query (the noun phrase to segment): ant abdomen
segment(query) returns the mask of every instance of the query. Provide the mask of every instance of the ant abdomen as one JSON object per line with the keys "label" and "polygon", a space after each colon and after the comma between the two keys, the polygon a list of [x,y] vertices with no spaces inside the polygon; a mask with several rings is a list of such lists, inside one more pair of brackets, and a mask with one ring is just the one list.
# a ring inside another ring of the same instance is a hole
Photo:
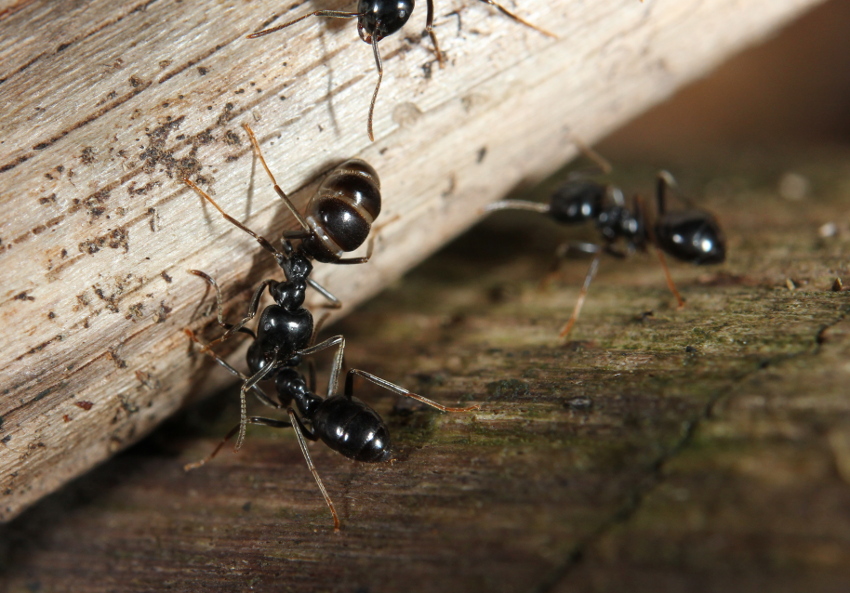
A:
{"label": "ant abdomen", "polygon": [[372,408],[357,398],[337,395],[323,400],[316,410],[312,420],[312,426],[315,433],[332,449],[351,459],[364,462],[380,462],[387,461],[391,455],[389,431],[382,419]]}
{"label": "ant abdomen", "polygon": [[722,263],[725,259],[725,239],[717,221],[710,213],[695,210],[666,212],[656,223],[655,238],[660,248],[664,251],[680,260],[697,265],[702,265]]}
{"label": "ant abdomen", "polygon": [[342,253],[354,251],[366,241],[373,223],[381,211],[380,181],[377,172],[367,163],[358,159],[350,159],[333,170],[321,184],[315,197],[311,199],[306,208],[305,219],[312,232],[311,236],[302,241],[305,250],[320,262],[328,263],[337,261]]}

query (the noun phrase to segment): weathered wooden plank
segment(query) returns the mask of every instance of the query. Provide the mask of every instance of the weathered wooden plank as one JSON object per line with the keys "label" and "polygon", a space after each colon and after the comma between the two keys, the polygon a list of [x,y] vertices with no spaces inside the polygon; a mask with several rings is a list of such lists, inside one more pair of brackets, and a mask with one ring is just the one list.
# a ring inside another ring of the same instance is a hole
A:
{"label": "weathered wooden plank", "polygon": [[[226,452],[203,468],[185,475],[180,466],[207,453],[236,419],[235,393],[228,393],[171,422],[143,444],[121,455],[0,529],[8,591],[149,591],[154,590],[253,591],[595,591],[842,590],[848,579],[848,433],[850,405],[847,399],[850,293],[830,290],[836,275],[847,281],[850,229],[845,203],[850,159],[841,154],[830,156],[670,164],[685,189],[720,216],[730,240],[730,261],[718,270],[675,265],[673,271],[689,306],[678,312],[652,256],[604,262],[572,342],[565,347],[555,336],[577,295],[587,262],[568,263],[561,279],[542,292],[537,285],[560,238],[577,236],[532,216],[505,216],[471,233],[339,324],[350,340],[349,361],[446,403],[469,399],[486,403],[480,413],[447,415],[416,408],[365,384],[357,392],[389,420],[398,462],[374,465],[351,462],[317,444],[311,454],[342,515],[343,531],[334,535],[331,520],[290,432],[252,428],[242,453]],[[654,169],[617,167],[624,188],[650,190]],[[809,191],[783,199],[775,188],[787,171],[808,183]]]}
{"label": "weathered wooden plank", "polygon": [[185,270],[203,268],[221,280],[229,298],[244,299],[244,290],[269,271],[269,263],[250,239],[236,232],[179,183],[188,174],[215,192],[227,209],[271,237],[290,224],[253,161],[240,123],[254,124],[281,185],[303,204],[318,173],[356,153],[372,162],[383,177],[386,227],[381,231],[376,256],[368,266],[345,269],[323,266],[315,275],[351,306],[378,290],[477,218],[480,205],[555,168],[573,153],[571,133],[590,141],[811,5],[817,0],[701,1],[668,0],[549,3],[528,1],[516,9],[560,35],[556,42],[495,14],[482,3],[437,6],[437,30],[450,63],[437,69],[428,43],[411,34],[423,26],[421,7],[406,34],[382,41],[386,75],[376,114],[377,143],[365,139],[365,113],[376,75],[369,47],[357,41],[352,27],[310,23],[259,41],[244,37],[284,11],[287,18],[307,9],[273,2],[38,1],[6,3],[0,11],[0,198],[5,207],[0,233],[3,283],[0,316],[3,324],[0,477],[3,519],[139,438],[196,392],[206,368],[189,355],[181,328],[201,322],[198,304],[205,288]]}

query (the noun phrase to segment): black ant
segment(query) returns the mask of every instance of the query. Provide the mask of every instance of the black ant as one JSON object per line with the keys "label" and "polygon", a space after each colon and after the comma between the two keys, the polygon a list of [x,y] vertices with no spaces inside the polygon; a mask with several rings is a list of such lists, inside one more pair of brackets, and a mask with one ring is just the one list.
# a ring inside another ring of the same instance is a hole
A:
{"label": "black ant", "polygon": [[[635,251],[646,251],[649,245],[654,246],[664,270],[668,286],[677,300],[679,308],[684,307],[684,300],[676,288],[665,259],[665,253],[679,260],[698,265],[723,263],[726,253],[725,240],[717,219],[710,213],[696,209],[666,211],[667,190],[677,185],[670,172],[660,171],[657,175],[656,194],[657,216],[653,223],[649,220],[640,197],[635,197],[631,209],[626,205],[622,190],[614,186],[580,178],[571,178],[554,192],[548,204],[518,200],[508,200],[492,203],[484,209],[488,212],[505,209],[523,209],[546,214],[559,223],[568,224],[580,224],[593,221],[602,236],[602,245],[584,242],[564,244],[558,248],[556,264],[572,250],[595,255],[572,314],[558,335],[563,338],[569,334],[578,317],[603,252],[622,258]],[[605,174],[610,173],[612,167],[603,158],[582,145],[581,150],[596,162]],[[625,252],[614,245],[621,241],[625,244]]]}
{"label": "black ant", "polygon": [[[186,471],[200,467],[216,456],[226,442],[237,433],[243,438],[245,425],[253,424],[279,428],[293,428],[303,455],[333,517],[335,531],[340,530],[340,521],[332,501],[310,457],[305,439],[321,440],[332,449],[353,460],[365,462],[388,462],[392,455],[389,431],[383,420],[375,410],[354,396],[354,377],[359,376],[394,393],[414,399],[444,412],[465,412],[479,409],[478,405],[462,407],[448,407],[411,392],[404,388],[365,371],[353,368],[347,372],[343,396],[336,393],[343,359],[344,338],[338,335],[330,340],[339,340],[339,348],[334,360],[329,380],[327,395],[323,398],[315,394],[312,379],[309,386],[302,373],[293,365],[265,366],[275,369],[274,377],[277,395],[277,402],[266,395],[254,380],[256,376],[247,377],[220,358],[187,329],[186,333],[223,367],[243,380],[243,405],[246,388],[252,389],[262,403],[278,409],[286,409],[289,421],[260,417],[247,417],[242,408],[242,422],[229,431],[212,453],[202,460],[183,466]],[[249,367],[259,361],[252,353],[263,337],[259,332],[248,353]],[[194,271],[216,288],[220,312],[221,308],[221,294],[215,281],[205,274]],[[302,354],[319,351],[327,341],[304,350]],[[219,315],[219,324],[229,327]],[[241,442],[237,440],[237,451]]]}
{"label": "black ant", "polygon": [[[261,37],[288,27],[312,16],[347,19],[357,18],[357,30],[361,39],[372,46],[378,72],[378,80],[370,104],[367,121],[367,131],[370,141],[374,141],[373,126],[373,114],[383,75],[382,61],[378,47],[378,42],[401,29],[409,19],[415,6],[415,0],[358,0],[357,11],[353,12],[326,10],[320,10],[309,13],[280,25],[253,33],[247,36],[250,39]],[[427,0],[426,30],[432,41],[438,62],[442,68],[444,61],[433,28],[433,17],[434,13],[433,0]],[[493,0],[480,0],[494,7],[512,19],[549,37],[557,38],[555,35],[526,21]]]}
{"label": "black ant", "polygon": [[[341,307],[340,301],[326,289],[309,277],[312,270],[311,258],[321,262],[341,264],[357,264],[367,262],[371,256],[372,242],[365,257],[342,258],[342,254],[358,248],[366,239],[371,227],[381,208],[380,185],[376,171],[364,161],[351,159],[334,169],[324,180],[307,206],[306,216],[299,212],[276,182],[262,155],[257,139],[249,126],[244,124],[255,151],[272,181],[275,189],[301,226],[300,230],[284,232],[281,240],[282,250],[276,249],[270,242],[227,214],[207,193],[187,178],[184,182],[210,203],[230,222],[253,237],[262,247],[273,255],[286,276],[286,281],[264,280],[255,291],[246,316],[235,325],[225,324],[222,318],[220,292],[212,279],[203,272],[193,271],[216,287],[219,306],[219,322],[227,331],[209,345],[215,344],[244,329],[245,324],[256,316],[263,293],[267,287],[276,304],[265,307],[260,317],[258,333],[248,353],[248,362],[252,375],[245,383],[241,392],[241,426],[236,446],[239,450],[244,439],[246,416],[246,394],[259,382],[280,368],[298,366],[302,356],[337,346],[340,362],[344,340],[341,336],[336,336],[310,347],[314,330],[312,315],[303,306],[306,286],[310,285],[326,298],[333,309]],[[291,240],[300,240],[294,248]]]}
{"label": "black ant", "polygon": [[[385,461],[390,455],[388,430],[377,413],[353,396],[353,377],[359,376],[401,395],[405,395],[444,411],[469,411],[478,407],[450,408],[417,395],[367,372],[354,369],[348,372],[344,396],[335,395],[342,366],[345,342],[341,334],[314,345],[320,323],[314,326],[312,314],[303,305],[308,285],[313,286],[336,307],[341,306],[337,298],[309,277],[313,269],[310,259],[341,264],[365,263],[370,257],[342,258],[342,253],[354,250],[365,241],[372,223],[380,211],[379,181],[376,172],[364,161],[350,160],[337,167],[321,184],[316,196],[308,204],[306,217],[301,215],[277,184],[262,155],[252,129],[245,125],[254,148],[274,184],[275,189],[303,227],[300,231],[285,232],[281,240],[282,252],[275,249],[270,242],[225,213],[209,195],[187,178],[183,181],[208,201],[230,222],[252,236],[263,248],[272,253],[285,275],[285,281],[264,280],[253,294],[247,314],[237,324],[228,324],[223,317],[223,300],[219,286],[212,277],[198,270],[189,270],[210,284],[216,293],[218,323],[227,331],[210,344],[202,344],[188,328],[186,333],[220,364],[243,380],[240,396],[240,421],[210,456],[199,462],[187,465],[186,470],[202,465],[216,454],[227,440],[238,433],[234,449],[241,449],[248,423],[294,428],[305,458],[334,517],[335,529],[340,529],[338,516],[307,452],[304,435],[313,440],[321,439],[332,448],[350,458],[362,461]],[[298,369],[304,356],[337,346],[329,381],[328,397],[324,400],[311,392]],[[254,339],[246,354],[251,376],[246,376],[215,355],[210,347],[237,332],[249,333]],[[277,408],[286,408],[291,421],[247,416],[247,394],[251,390],[262,403]],[[260,300],[267,287],[275,303],[262,310],[256,334],[244,326],[257,314]],[[276,379],[278,402],[267,396],[258,385],[264,379]],[[299,414],[310,423],[310,428],[305,427],[291,405],[294,399]],[[300,240],[294,248],[291,240]]]}

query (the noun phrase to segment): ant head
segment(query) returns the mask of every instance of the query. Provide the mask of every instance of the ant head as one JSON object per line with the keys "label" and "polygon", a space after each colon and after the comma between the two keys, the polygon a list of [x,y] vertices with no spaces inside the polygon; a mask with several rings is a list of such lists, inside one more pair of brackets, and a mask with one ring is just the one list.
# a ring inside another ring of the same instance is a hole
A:
{"label": "ant head", "polygon": [[655,224],[655,234],[658,245],[663,251],[680,260],[699,265],[722,263],[725,259],[725,239],[717,221],[711,214],[697,210],[688,210],[663,214]]}
{"label": "ant head", "polygon": [[313,268],[312,264],[306,255],[301,251],[292,251],[288,252],[290,256],[285,266],[283,266],[288,281],[292,282],[299,281],[304,282],[309,276]]}
{"label": "ant head", "polygon": [[570,224],[582,223],[597,218],[602,209],[603,203],[608,191],[607,186],[596,182],[584,180],[571,180],[562,185],[551,197],[550,214],[558,222]]}
{"label": "ant head", "polygon": [[410,17],[414,7],[414,0],[360,0],[358,4],[358,11],[360,15],[358,19],[358,33],[363,41],[371,44],[374,35],[376,42],[401,29]]}

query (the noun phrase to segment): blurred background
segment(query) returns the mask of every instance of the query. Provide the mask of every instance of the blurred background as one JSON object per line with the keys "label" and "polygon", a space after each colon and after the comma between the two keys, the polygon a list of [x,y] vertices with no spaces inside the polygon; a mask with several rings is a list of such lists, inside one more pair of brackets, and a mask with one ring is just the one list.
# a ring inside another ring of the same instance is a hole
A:
{"label": "blurred background", "polygon": [[[430,429],[434,416],[391,408],[396,398],[365,386],[363,397],[385,413],[404,451],[426,450],[392,467],[359,468],[319,447],[313,453],[347,521],[344,536],[331,534],[328,517],[290,435],[255,430],[240,457],[227,453],[203,471],[184,476],[180,465],[209,450],[233,423],[237,398],[225,393],[177,417],[146,439],[0,528],[0,592],[82,590],[270,590],[385,591],[386,574],[422,591],[488,590],[586,591],[845,591],[850,563],[850,412],[846,408],[846,376],[829,372],[847,365],[845,353],[807,359],[816,329],[832,322],[845,296],[827,288],[836,276],[850,282],[846,238],[829,244],[818,231],[830,217],[847,228],[846,185],[803,202],[788,171],[845,167],[850,163],[850,1],[831,0],[603,140],[596,147],[616,169],[651,183],[654,170],[669,167],[687,189],[705,198],[712,176],[751,175],[758,192],[731,192],[709,200],[739,251],[763,256],[777,242],[788,250],[773,250],[772,270],[752,270],[742,255],[724,275],[677,267],[677,282],[708,295],[681,312],[673,312],[657,264],[605,261],[580,327],[590,329],[593,306],[606,321],[597,325],[593,340],[620,345],[612,359],[589,339],[568,349],[551,339],[564,316],[560,293],[536,290],[564,229],[511,215],[479,225],[331,330],[346,335],[348,363],[452,402],[455,394],[470,393],[500,411],[480,430],[442,420],[438,430]],[[765,376],[733,367],[729,376],[754,376],[735,397],[709,413],[705,393],[716,403],[729,389],[726,382],[683,381],[685,342],[660,341],[641,364],[672,364],[635,383],[617,367],[638,349],[628,335],[644,336],[654,329],[631,317],[643,307],[632,302],[624,312],[611,287],[626,287],[658,309],[655,330],[685,341],[722,314],[743,312],[743,340],[715,345],[724,364],[747,366],[745,345],[764,359]],[[835,379],[820,388],[821,401],[805,397],[822,375]],[[678,455],[679,471],[663,485],[662,471]],[[799,368],[771,364],[790,353],[800,358]],[[585,274],[586,262],[573,267],[573,289]],[[709,426],[700,437],[682,431],[703,422]],[[481,374],[466,361],[479,359],[491,367]],[[556,179],[533,191],[543,201]],[[473,523],[479,508],[490,509],[487,521]],[[806,298],[814,308],[804,315],[797,301]],[[775,317],[775,328],[748,329]],[[550,389],[566,364],[570,376]],[[769,332],[789,332],[788,346]],[[403,559],[418,557],[414,573]],[[394,538],[410,541],[400,548],[391,547]]]}
{"label": "blurred background", "polygon": [[798,152],[802,146],[848,144],[850,137],[850,1],[832,0],[805,15],[762,44],[739,55],[723,65],[706,78],[687,87],[672,98],[613,134],[600,145],[600,151],[614,160],[685,160],[729,151],[792,147]]}

